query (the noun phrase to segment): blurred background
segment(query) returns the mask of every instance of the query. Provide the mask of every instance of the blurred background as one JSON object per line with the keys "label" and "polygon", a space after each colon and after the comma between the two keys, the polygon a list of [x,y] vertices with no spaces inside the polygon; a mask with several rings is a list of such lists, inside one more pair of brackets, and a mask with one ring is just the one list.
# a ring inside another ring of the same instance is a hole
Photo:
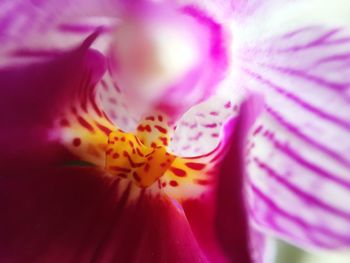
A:
{"label": "blurred background", "polygon": [[317,252],[311,253],[306,251],[290,245],[285,242],[280,240],[276,240],[277,246],[277,252],[276,250],[277,255],[275,263],[350,263],[350,250],[346,251],[332,252],[333,253],[327,252]]}

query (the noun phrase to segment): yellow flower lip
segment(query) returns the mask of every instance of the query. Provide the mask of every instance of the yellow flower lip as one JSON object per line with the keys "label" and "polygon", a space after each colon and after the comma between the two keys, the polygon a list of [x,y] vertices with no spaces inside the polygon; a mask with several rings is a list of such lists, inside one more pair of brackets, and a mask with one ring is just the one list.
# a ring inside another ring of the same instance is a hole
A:
{"label": "yellow flower lip", "polygon": [[148,147],[141,142],[135,135],[118,130],[110,133],[108,141],[108,146],[106,152],[106,169],[109,174],[123,178],[127,178],[137,185],[143,188],[150,186],[169,169],[176,157],[166,151],[165,147],[161,146]]}

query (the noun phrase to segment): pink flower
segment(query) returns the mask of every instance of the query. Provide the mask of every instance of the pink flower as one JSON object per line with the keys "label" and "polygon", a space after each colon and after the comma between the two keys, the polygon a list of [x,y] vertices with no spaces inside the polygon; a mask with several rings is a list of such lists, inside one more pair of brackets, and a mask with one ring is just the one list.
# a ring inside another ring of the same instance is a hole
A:
{"label": "pink flower", "polygon": [[1,168],[0,197],[0,262],[264,262],[267,255],[266,237],[276,236],[303,248],[336,249],[347,247],[350,241],[350,209],[348,199],[350,155],[348,59],[349,39],[346,22],[341,19],[341,11],[349,6],[340,0],[335,21],[321,8],[315,11],[311,3],[284,1],[165,1],[95,1],[91,0],[37,1],[0,2],[0,36],[2,45],[0,77]]}

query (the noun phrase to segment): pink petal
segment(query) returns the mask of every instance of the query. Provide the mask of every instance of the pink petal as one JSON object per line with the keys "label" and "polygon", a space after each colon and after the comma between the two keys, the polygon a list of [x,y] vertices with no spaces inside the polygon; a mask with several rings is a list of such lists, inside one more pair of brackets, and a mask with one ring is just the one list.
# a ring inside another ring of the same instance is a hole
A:
{"label": "pink petal", "polygon": [[118,127],[128,132],[135,132],[136,128],[143,116],[144,112],[141,110],[136,109],[130,105],[126,96],[123,91],[118,84],[107,71],[106,73],[97,85],[96,89],[99,97],[101,101],[101,105],[104,111],[110,120]]}
{"label": "pink petal", "polygon": [[233,101],[217,96],[215,96],[208,100],[191,108],[188,112],[179,119],[176,124],[176,128],[170,146],[171,150],[178,155],[183,156],[196,156],[208,153],[216,147],[222,138],[221,135],[224,123],[231,117],[235,117],[238,113],[239,109],[238,105],[238,101]]}
{"label": "pink petal", "polygon": [[344,28],[311,26],[298,29],[272,39],[257,43],[250,51],[253,56],[243,53],[242,72],[245,85],[250,89],[257,90],[264,93],[266,100],[266,109],[252,132],[247,152],[247,172],[250,180],[247,186],[250,214],[253,221],[258,227],[276,234],[297,244],[312,247],[338,248],[350,245],[350,203],[343,201],[349,199],[350,142],[349,137],[350,124],[349,69],[349,37]]}
{"label": "pink petal", "polygon": [[98,42],[94,42],[94,47],[103,51],[106,47],[107,38],[106,33],[113,25],[118,14],[116,4],[109,0],[96,1],[92,0],[83,1],[79,0],[65,0],[61,1],[53,0],[48,1],[34,0],[28,0],[22,1],[15,0],[13,1],[1,1],[0,6],[1,10],[0,15],[0,37],[2,45],[0,66],[12,65],[20,63],[25,63],[35,61],[40,61],[44,58],[53,57],[59,52],[72,48],[78,45],[88,36],[99,28],[103,31]]}

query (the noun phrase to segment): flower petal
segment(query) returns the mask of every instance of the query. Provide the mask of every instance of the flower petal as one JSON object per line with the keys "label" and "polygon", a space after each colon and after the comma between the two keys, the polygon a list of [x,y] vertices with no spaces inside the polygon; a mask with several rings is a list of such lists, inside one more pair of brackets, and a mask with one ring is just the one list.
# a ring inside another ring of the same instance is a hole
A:
{"label": "flower petal", "polygon": [[[244,75],[241,79],[247,88],[263,92],[266,99],[266,110],[252,131],[247,152],[247,172],[250,180],[247,186],[250,214],[257,227],[270,231],[297,244],[314,247],[339,248],[350,244],[350,205],[343,201],[349,199],[349,192],[350,143],[349,139],[350,119],[348,114],[350,110],[348,56],[350,49],[349,32],[347,27],[337,27],[323,19],[324,26],[309,23],[273,38],[269,38],[256,42],[254,47],[247,52],[248,48],[240,52],[240,66]],[[341,10],[341,5],[335,8]],[[309,9],[299,9],[304,12]]]}
{"label": "flower petal", "polygon": [[[57,132],[55,120],[72,105],[73,102],[77,104],[77,109],[81,109],[83,101],[89,99],[87,105],[92,105],[93,85],[100,77],[105,69],[104,58],[98,53],[88,49],[91,42],[97,36],[93,35],[87,39],[81,47],[72,51],[57,55],[54,60],[50,59],[45,62],[33,64],[27,66],[15,67],[4,69],[0,72],[0,82],[2,87],[0,96],[2,101],[1,106],[1,135],[0,139],[3,146],[0,154],[4,161],[10,159],[17,160],[21,155],[21,159],[26,160],[30,163],[29,159],[34,162],[47,157],[51,146],[56,145],[57,140]],[[61,127],[69,125],[66,119],[59,119]]]}
{"label": "flower petal", "polygon": [[[243,194],[243,185],[244,179],[243,172],[244,168],[241,161],[243,148],[248,129],[252,124],[261,110],[262,103],[259,97],[252,96],[243,103],[240,110],[240,115],[236,118],[225,124],[225,133],[227,137],[227,144],[229,148],[220,165],[219,166],[216,183],[212,185],[211,189],[198,198],[185,201],[183,204],[185,212],[200,243],[200,245],[204,247],[206,252],[213,262],[253,262],[260,262],[259,257],[262,256],[258,253],[264,250],[260,247],[264,244],[253,244],[254,231],[250,229],[245,206],[245,202]],[[250,250],[254,247],[255,251]]]}
{"label": "flower petal", "polygon": [[127,202],[130,191],[130,186],[121,191],[119,182],[108,177],[103,177],[98,171],[84,168],[49,168],[45,166],[35,170],[27,170],[22,174],[2,170],[0,189],[1,194],[0,207],[3,212],[0,221],[0,252],[0,262],[110,262],[114,261],[125,262],[208,262],[197,245],[182,211],[168,199],[161,197],[153,198],[145,195],[134,202]]}
{"label": "flower petal", "polygon": [[97,83],[96,91],[101,102],[101,106],[108,117],[116,126],[120,127],[123,131],[130,132],[135,132],[137,126],[142,117],[143,112],[131,107],[133,106],[128,101],[126,96],[123,91],[112,77],[109,71],[107,71],[99,83]]}
{"label": "flower petal", "polygon": [[239,110],[238,101],[234,101],[222,98],[221,96],[215,96],[204,102],[193,107],[180,118],[175,125],[176,127],[173,137],[170,143],[170,148],[176,155],[189,157],[192,156],[196,156],[206,154],[214,149],[218,144],[220,140],[220,135],[223,125],[228,118],[236,116]]}
{"label": "flower petal", "polygon": [[[263,107],[262,97],[253,95],[249,97],[241,106],[241,112],[239,116],[230,140],[230,147],[220,167],[220,172],[218,180],[217,199],[217,204],[216,227],[219,240],[226,254],[232,259],[236,259],[240,262],[250,262],[254,254],[250,254],[249,247],[249,221],[246,213],[245,200],[243,193],[244,173],[244,167],[242,161],[242,151],[244,148],[247,133],[260,113]],[[235,222],[233,225],[231,222]]]}
{"label": "flower petal", "polygon": [[26,63],[36,61],[55,56],[58,53],[72,48],[78,45],[88,36],[99,28],[103,31],[98,41],[93,44],[94,48],[104,51],[107,48],[108,40],[107,32],[116,22],[117,13],[116,4],[109,0],[95,1],[68,0],[58,1],[57,0],[45,1],[35,0],[15,1],[3,1],[0,5],[1,10],[0,15],[0,37],[2,45],[0,66],[13,65],[20,63]]}

